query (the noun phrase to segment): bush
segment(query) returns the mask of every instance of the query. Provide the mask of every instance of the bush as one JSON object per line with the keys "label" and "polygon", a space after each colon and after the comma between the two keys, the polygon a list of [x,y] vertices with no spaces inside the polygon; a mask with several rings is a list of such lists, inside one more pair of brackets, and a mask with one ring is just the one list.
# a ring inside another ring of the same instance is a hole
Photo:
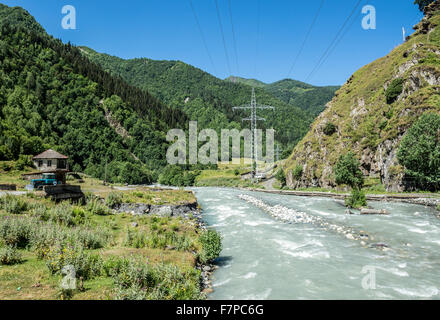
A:
{"label": "bush", "polygon": [[0,220],[0,238],[6,245],[19,248],[26,248],[29,244],[32,234],[38,226],[38,219],[29,219],[21,217],[19,218],[10,217],[6,217]]}
{"label": "bush", "polygon": [[101,275],[102,265],[102,260],[100,256],[95,254],[87,253],[81,244],[71,245],[57,244],[51,247],[50,247],[45,256],[47,267],[52,274],[61,274],[62,269],[66,266],[70,265],[74,267],[77,277],[83,277],[84,280],[90,279]]}
{"label": "bush", "polygon": [[280,185],[282,188],[286,186],[286,178],[284,170],[281,167],[277,172],[275,176],[275,177],[280,183]]}
{"label": "bush", "polygon": [[113,209],[114,208],[118,206],[123,203],[123,198],[121,194],[116,192],[111,192],[106,198],[105,203],[108,207]]}
{"label": "bush", "polygon": [[163,185],[175,186],[180,187],[184,187],[193,186],[198,172],[185,171],[183,167],[176,165],[171,166],[167,166],[163,171],[159,178],[158,182]]}
{"label": "bush", "polygon": [[175,265],[161,264],[152,266],[141,261],[127,260],[117,263],[117,270],[110,271],[113,277],[116,288],[115,300],[192,300],[201,299],[200,288],[200,272],[192,268],[181,268]]}
{"label": "bush", "polygon": [[15,169],[21,171],[25,169],[27,167],[33,167],[34,165],[32,161],[30,156],[22,155],[20,155],[18,160],[16,161],[15,165]]}
{"label": "bush", "polygon": [[3,248],[0,248],[0,265],[12,265],[21,263],[23,261],[21,255],[18,251],[16,247],[8,246],[7,246]]}
{"label": "bush", "polygon": [[87,209],[91,214],[96,215],[104,216],[109,215],[112,213],[109,209],[101,200],[94,197],[90,197],[87,202]]}
{"label": "bush", "polygon": [[211,261],[217,258],[220,254],[222,250],[221,235],[217,232],[213,230],[209,230],[202,233],[200,237],[200,242],[202,245],[202,252],[199,258],[202,263],[206,263]]}
{"label": "bush", "polygon": [[396,100],[403,90],[403,86],[404,80],[400,78],[396,79],[394,79],[388,87],[385,93],[386,97],[387,104],[391,104],[396,101]]}
{"label": "bush", "polygon": [[0,208],[6,211],[7,213],[12,214],[20,214],[28,210],[28,205],[21,197],[8,194],[7,195],[0,198]]}
{"label": "bush", "polygon": [[303,167],[299,165],[298,165],[293,169],[292,174],[293,178],[296,180],[300,180],[303,174]]}
{"label": "bush", "polygon": [[141,248],[164,249],[168,246],[173,247],[179,251],[190,251],[194,249],[194,244],[192,240],[187,236],[183,235],[179,235],[173,231],[169,231],[163,232],[163,229],[159,228],[156,223],[152,225],[149,232],[144,231],[140,231],[129,229],[127,231],[127,238],[125,244],[127,246],[137,248]]}
{"label": "bush", "polygon": [[78,207],[74,207],[71,205],[64,203],[57,206],[52,209],[43,211],[42,207],[36,211],[42,211],[39,213],[41,219],[45,221],[49,221],[65,225],[66,226],[74,226],[82,224],[85,222],[85,214],[84,210]]}
{"label": "bush", "polygon": [[83,227],[77,227],[72,229],[51,223],[45,223],[36,218],[30,218],[26,217],[14,218],[7,217],[0,220],[0,238],[6,245],[13,246],[20,248],[32,247],[40,257],[44,256],[44,252],[49,247],[56,243],[71,244],[80,244],[89,249],[98,249],[104,247],[110,237],[109,233],[104,230],[97,229],[92,231]]}
{"label": "bush", "polygon": [[412,179],[416,188],[427,190],[435,191],[440,189],[440,115],[433,113],[425,113],[419,118],[407,132],[403,138],[398,151],[397,156],[400,164],[404,166],[406,175]]}
{"label": "bush", "polygon": [[350,208],[358,209],[358,208],[367,206],[367,203],[366,196],[363,190],[353,189],[351,194],[345,201],[346,206]]}
{"label": "bush", "polygon": [[333,123],[329,122],[327,123],[326,124],[323,130],[323,131],[325,135],[330,136],[334,134],[337,130],[336,124],[335,126]]}
{"label": "bush", "polygon": [[363,174],[359,167],[361,166],[359,162],[351,151],[349,153],[345,155],[341,155],[334,169],[335,179],[337,184],[340,185],[344,184],[348,185],[354,189],[359,189],[363,187],[364,181]]}

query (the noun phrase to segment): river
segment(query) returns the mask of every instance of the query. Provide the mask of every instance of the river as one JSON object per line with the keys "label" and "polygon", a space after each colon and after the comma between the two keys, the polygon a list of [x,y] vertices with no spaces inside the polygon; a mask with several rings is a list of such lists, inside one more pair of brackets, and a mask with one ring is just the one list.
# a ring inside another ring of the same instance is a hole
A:
{"label": "river", "polygon": [[[387,209],[392,214],[376,216],[347,215],[341,202],[325,198],[312,198],[251,192],[220,188],[193,188],[203,211],[203,215],[207,224],[221,233],[223,238],[223,250],[218,261],[219,268],[213,275],[213,292],[208,299],[282,299],[440,299],[440,220],[435,215],[435,210],[421,206],[401,203],[391,203],[373,202],[369,203],[374,209]],[[312,222],[287,223],[276,219],[258,207],[239,198],[243,194],[259,199],[269,206],[279,205],[308,215]],[[368,234],[368,241],[357,241],[324,226],[335,225],[354,231],[361,235]],[[325,225],[312,223],[316,220],[325,221]]]}

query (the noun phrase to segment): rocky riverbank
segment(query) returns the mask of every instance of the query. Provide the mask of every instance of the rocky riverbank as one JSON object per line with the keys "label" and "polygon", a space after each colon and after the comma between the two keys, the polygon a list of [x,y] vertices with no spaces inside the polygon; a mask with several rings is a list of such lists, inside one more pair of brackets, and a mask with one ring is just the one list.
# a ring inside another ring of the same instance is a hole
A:
{"label": "rocky riverbank", "polygon": [[379,249],[386,249],[387,245],[381,245],[373,242],[374,238],[365,231],[359,231],[349,227],[336,224],[328,221],[323,218],[278,205],[274,206],[271,206],[256,198],[248,195],[239,195],[239,198],[263,210],[276,219],[286,223],[294,223],[311,224],[342,235],[348,240],[357,241],[363,246],[367,246]]}
{"label": "rocky riverbank", "polygon": [[[390,202],[400,202],[419,205],[436,208],[440,205],[440,196],[437,197],[433,195],[415,194],[381,194],[375,195],[369,194],[371,195],[366,195],[367,201]],[[261,192],[275,194],[290,195],[304,197],[316,197],[331,198],[341,200],[343,200],[351,194],[346,193],[317,192],[313,191],[306,191],[284,190],[267,190],[259,189],[239,188],[242,190],[257,192]]]}

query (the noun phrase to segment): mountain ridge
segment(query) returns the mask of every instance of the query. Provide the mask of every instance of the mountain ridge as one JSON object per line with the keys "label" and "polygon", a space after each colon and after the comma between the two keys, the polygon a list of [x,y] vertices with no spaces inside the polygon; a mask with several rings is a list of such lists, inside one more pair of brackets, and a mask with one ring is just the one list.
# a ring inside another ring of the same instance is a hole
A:
{"label": "mountain ridge", "polygon": [[[360,161],[363,174],[368,178],[384,185],[387,191],[406,191],[405,168],[398,162],[397,153],[402,139],[407,131],[421,115],[427,112],[440,113],[440,27],[440,6],[438,0],[435,5],[431,5],[431,9],[415,28],[416,32],[404,43],[393,50],[387,55],[363,67],[352,75],[336,94],[325,110],[313,123],[309,132],[295,148],[284,167],[287,173],[287,185],[291,188],[315,187],[328,188],[336,187],[333,168],[341,154],[353,152]],[[303,174],[299,177],[293,174],[294,168],[302,169],[295,171]],[[325,130],[332,125],[334,130]]]}
{"label": "mountain ridge", "polygon": [[[81,47],[84,53],[94,62],[100,64],[103,68],[111,73],[119,76],[129,83],[136,86],[147,90],[166,103],[174,107],[183,109],[188,115],[190,119],[198,121],[201,128],[212,128],[217,130],[234,128],[241,129],[241,118],[246,117],[246,113],[233,111],[232,107],[250,103],[252,87],[241,83],[234,83],[217,78],[198,68],[179,61],[157,61],[146,58],[124,59],[103,53],[99,53],[92,49],[85,47]],[[292,150],[293,146],[305,135],[315,115],[299,107],[284,102],[262,88],[256,87],[256,93],[257,99],[260,103],[273,105],[277,108],[277,112],[262,111],[261,116],[267,119],[266,124],[261,124],[261,128],[272,127],[277,131],[276,140],[282,144],[287,149]]]}

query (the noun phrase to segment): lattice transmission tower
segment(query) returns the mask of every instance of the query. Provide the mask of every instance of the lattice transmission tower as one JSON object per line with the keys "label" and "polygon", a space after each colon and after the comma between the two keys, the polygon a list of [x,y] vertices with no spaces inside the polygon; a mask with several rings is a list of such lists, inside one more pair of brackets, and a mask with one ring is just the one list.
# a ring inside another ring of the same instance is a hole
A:
{"label": "lattice transmission tower", "polygon": [[258,140],[257,121],[265,121],[266,119],[257,116],[257,109],[262,110],[269,109],[274,111],[275,107],[271,106],[257,104],[255,92],[255,88],[252,88],[252,94],[251,103],[243,106],[237,107],[233,107],[233,110],[251,110],[251,116],[248,118],[243,118],[242,121],[251,121],[252,142],[251,146],[252,164],[252,177],[254,180],[258,172]]}

